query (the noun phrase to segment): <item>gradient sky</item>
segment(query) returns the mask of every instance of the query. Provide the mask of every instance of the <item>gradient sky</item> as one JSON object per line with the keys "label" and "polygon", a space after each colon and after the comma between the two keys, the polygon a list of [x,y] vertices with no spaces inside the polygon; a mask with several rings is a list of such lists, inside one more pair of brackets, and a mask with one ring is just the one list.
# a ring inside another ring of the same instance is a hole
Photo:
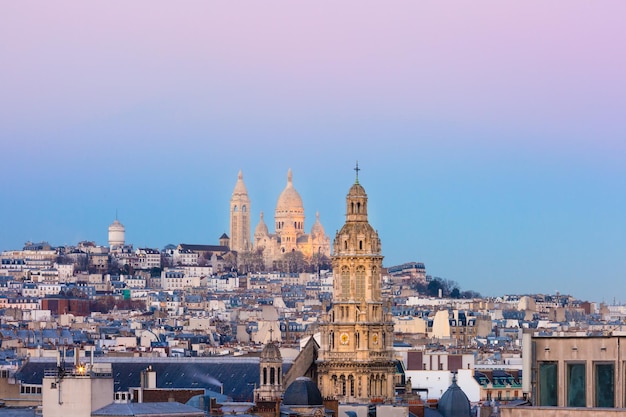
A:
{"label": "gradient sky", "polygon": [[318,211],[330,237],[343,225],[345,196],[354,179],[354,163],[360,161],[360,181],[370,196],[370,222],[380,233],[386,266],[409,261],[424,261],[429,274],[450,279],[485,295],[564,292],[589,301],[626,302],[626,33],[624,1],[483,1],[454,3],[438,1],[247,2],[213,1],[158,2],[147,1],[107,1],[3,2],[0,8],[0,171],[2,183],[0,206],[0,250],[21,248],[27,240],[63,245],[88,239],[106,245],[108,226],[117,216],[126,227],[127,243],[160,248],[169,243],[215,243],[228,228],[228,204],[240,168],[252,200],[253,228],[263,210],[269,225],[289,167],[305,205],[308,231]]}

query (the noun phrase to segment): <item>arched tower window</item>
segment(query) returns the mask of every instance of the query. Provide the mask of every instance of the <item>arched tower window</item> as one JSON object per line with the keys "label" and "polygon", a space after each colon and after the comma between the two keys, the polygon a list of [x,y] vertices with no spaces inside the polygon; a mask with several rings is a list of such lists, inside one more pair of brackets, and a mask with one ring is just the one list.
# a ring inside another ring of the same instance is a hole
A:
{"label": "arched tower window", "polygon": [[246,212],[247,210],[247,209],[246,205],[243,205],[242,208],[242,212]]}
{"label": "arched tower window", "polygon": [[350,297],[350,275],[349,268],[345,266],[344,266],[341,271],[341,293],[343,298],[345,299]]}
{"label": "arched tower window", "polygon": [[369,284],[371,285],[371,289],[372,297],[376,299],[379,297],[379,288],[378,279],[379,281],[378,274],[378,268],[374,265],[371,270],[371,275]]}
{"label": "arched tower window", "polygon": [[275,368],[271,367],[273,368],[270,368],[270,385],[275,385]]}
{"label": "arched tower window", "polygon": [[365,297],[365,267],[361,265],[357,267],[356,272],[356,298],[359,299],[364,299]]}
{"label": "arched tower window", "polygon": [[233,209],[234,212],[238,212],[238,207],[236,204]]}
{"label": "arched tower window", "polygon": [[263,385],[267,385],[267,369],[265,366],[263,369]]}
{"label": "arched tower window", "polygon": [[363,242],[361,239],[359,242],[359,250],[363,250]]}

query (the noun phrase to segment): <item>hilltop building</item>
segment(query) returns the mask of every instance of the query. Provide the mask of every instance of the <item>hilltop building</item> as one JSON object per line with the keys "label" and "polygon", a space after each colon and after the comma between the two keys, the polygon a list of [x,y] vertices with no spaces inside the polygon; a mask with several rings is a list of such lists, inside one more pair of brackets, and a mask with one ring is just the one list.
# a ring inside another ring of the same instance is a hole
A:
{"label": "hilltop building", "polygon": [[262,252],[264,262],[267,269],[276,269],[286,253],[299,251],[308,259],[315,255],[330,257],[330,239],[326,234],[319,217],[319,213],[316,214],[316,220],[308,234],[304,231],[305,213],[301,196],[293,185],[293,178],[291,168],[287,176],[287,185],[278,198],[275,210],[274,223],[275,229],[274,233],[270,233],[265,221],[263,212],[260,213],[260,219],[255,229],[253,239],[250,243],[250,201],[241,171],[238,175],[238,179],[232,194],[230,205],[230,249],[238,252],[254,250]]}
{"label": "hilltop building", "polygon": [[121,247],[125,245],[125,227],[121,224],[117,218],[116,218],[113,223],[109,226],[108,231],[108,239],[109,247],[112,248],[117,247]]}
{"label": "hilltop building", "polygon": [[358,183],[358,166],[357,177],[346,197],[346,222],[335,238],[332,262],[334,278],[333,301],[329,311],[323,313],[320,326],[321,334],[321,346],[317,362],[318,374],[318,384],[324,398],[337,398],[341,403],[348,402],[364,403],[390,401],[394,399],[394,375],[396,371],[393,353],[393,324],[390,307],[383,299],[381,292],[382,278],[381,274],[382,264],[381,244],[378,234],[368,222],[367,207],[368,199],[364,188]]}
{"label": "hilltop building", "polygon": [[250,201],[246,187],[243,181],[243,175],[241,169],[238,174],[238,179],[232,194],[230,205],[230,249],[234,251],[239,252],[250,250],[251,246],[250,237],[250,216],[249,212],[250,206]]}

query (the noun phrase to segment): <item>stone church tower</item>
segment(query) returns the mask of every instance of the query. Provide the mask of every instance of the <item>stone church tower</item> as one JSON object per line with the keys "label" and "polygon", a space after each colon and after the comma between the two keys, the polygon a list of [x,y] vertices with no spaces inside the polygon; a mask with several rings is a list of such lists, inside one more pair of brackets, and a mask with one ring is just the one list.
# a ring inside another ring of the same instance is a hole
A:
{"label": "stone church tower", "polygon": [[282,357],[278,347],[275,342],[271,341],[264,347],[260,357],[260,383],[255,392],[255,402],[275,402],[280,399],[283,393]]}
{"label": "stone church tower", "polygon": [[240,170],[238,174],[238,179],[234,188],[230,202],[230,250],[240,252],[245,251],[250,249],[250,201],[246,187],[243,181],[243,175]]}
{"label": "stone church tower", "polygon": [[381,296],[381,275],[382,263],[381,244],[377,233],[368,222],[367,209],[368,198],[364,188],[358,183],[358,164],[357,177],[346,198],[346,222],[334,239],[332,262],[334,279],[333,300],[330,310],[322,315],[321,326],[321,345],[318,358],[318,385],[324,398],[334,398],[342,402],[367,403],[373,401],[390,400],[394,398],[395,361],[393,357],[393,323],[389,305]]}

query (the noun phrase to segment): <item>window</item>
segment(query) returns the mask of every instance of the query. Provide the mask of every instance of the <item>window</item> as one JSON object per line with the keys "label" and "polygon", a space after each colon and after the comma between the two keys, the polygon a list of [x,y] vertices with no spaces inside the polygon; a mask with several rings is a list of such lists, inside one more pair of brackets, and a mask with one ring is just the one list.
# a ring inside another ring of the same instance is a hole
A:
{"label": "window", "polygon": [[557,362],[541,362],[539,365],[539,406],[557,406],[558,397],[557,396],[558,379],[557,372]]}
{"label": "window", "polygon": [[347,267],[343,267],[341,273],[341,290],[342,296],[345,300],[346,299],[350,297],[350,273],[348,268]]}
{"label": "window", "polygon": [[356,298],[361,299],[365,298],[365,267],[361,266],[358,266],[356,272]]}
{"label": "window", "polygon": [[614,365],[611,363],[597,363],[595,366],[595,407],[605,407],[614,408]]}
{"label": "window", "polygon": [[586,380],[585,363],[571,363],[567,365],[567,407],[586,407]]}

